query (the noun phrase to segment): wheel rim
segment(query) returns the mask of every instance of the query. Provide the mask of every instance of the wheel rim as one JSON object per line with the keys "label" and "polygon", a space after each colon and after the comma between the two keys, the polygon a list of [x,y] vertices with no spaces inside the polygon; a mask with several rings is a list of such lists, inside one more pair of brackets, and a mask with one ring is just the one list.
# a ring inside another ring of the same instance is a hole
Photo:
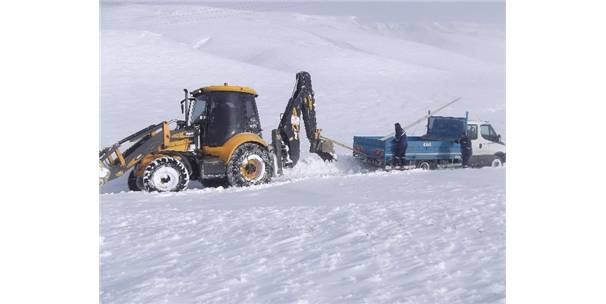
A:
{"label": "wheel rim", "polygon": [[491,165],[493,166],[491,167],[498,167],[502,166],[502,163],[500,159],[498,158],[497,158],[493,160]]}
{"label": "wheel rim", "polygon": [[265,163],[261,157],[257,155],[250,155],[242,161],[240,167],[240,171],[245,180],[251,182],[255,182],[261,180],[265,175]]}
{"label": "wheel rim", "polygon": [[160,191],[170,191],[176,189],[179,183],[180,175],[178,171],[174,168],[170,167],[161,167],[156,170],[152,175],[151,180],[156,189]]}

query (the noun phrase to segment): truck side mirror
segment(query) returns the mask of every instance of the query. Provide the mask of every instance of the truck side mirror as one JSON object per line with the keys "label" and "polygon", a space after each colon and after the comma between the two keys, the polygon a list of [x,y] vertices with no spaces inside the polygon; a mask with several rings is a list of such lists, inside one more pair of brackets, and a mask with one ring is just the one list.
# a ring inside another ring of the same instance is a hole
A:
{"label": "truck side mirror", "polygon": [[497,136],[497,141],[500,142],[501,142],[501,136],[499,133]]}

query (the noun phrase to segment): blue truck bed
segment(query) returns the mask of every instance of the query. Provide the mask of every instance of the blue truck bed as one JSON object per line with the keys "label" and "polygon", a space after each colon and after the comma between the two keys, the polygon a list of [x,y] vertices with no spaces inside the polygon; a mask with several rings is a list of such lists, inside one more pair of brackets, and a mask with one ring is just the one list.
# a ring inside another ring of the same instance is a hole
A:
{"label": "blue truck bed", "polygon": [[[461,150],[458,140],[461,134],[466,131],[467,118],[443,117],[433,116],[428,119],[428,131],[426,135],[420,136],[407,136],[408,147],[405,154],[405,158],[409,167],[418,165],[424,162],[428,163],[431,167],[460,165],[461,161]],[[353,141],[354,157],[361,160],[376,166],[383,167],[390,166],[392,163],[394,140],[394,136],[354,136]]]}

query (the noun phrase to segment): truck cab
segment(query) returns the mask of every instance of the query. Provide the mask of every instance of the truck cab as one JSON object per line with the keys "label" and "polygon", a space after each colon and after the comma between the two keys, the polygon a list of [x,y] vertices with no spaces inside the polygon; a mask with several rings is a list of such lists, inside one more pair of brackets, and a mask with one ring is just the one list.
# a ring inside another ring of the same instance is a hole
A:
{"label": "truck cab", "polygon": [[506,161],[506,153],[505,144],[489,122],[485,121],[468,121],[467,126],[467,133],[472,145],[472,155],[470,159],[470,164],[475,167],[489,166],[498,167],[503,165]]}

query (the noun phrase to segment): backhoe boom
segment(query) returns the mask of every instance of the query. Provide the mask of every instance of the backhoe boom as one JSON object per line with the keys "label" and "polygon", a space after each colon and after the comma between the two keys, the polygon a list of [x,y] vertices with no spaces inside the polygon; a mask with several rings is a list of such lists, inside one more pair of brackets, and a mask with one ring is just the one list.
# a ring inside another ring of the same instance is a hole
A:
{"label": "backhoe boom", "polygon": [[275,153],[278,159],[278,173],[281,173],[281,167],[292,167],[297,164],[300,156],[300,126],[301,114],[305,126],[306,136],[310,143],[310,152],[318,154],[322,159],[331,161],[336,158],[332,142],[323,140],[320,135],[321,129],[317,128],[314,93],[312,88],[311,77],[309,73],[303,71],[296,74],[296,81],[293,93],[287,104],[286,108],[282,116],[277,130],[272,131],[272,145],[275,149]]}

